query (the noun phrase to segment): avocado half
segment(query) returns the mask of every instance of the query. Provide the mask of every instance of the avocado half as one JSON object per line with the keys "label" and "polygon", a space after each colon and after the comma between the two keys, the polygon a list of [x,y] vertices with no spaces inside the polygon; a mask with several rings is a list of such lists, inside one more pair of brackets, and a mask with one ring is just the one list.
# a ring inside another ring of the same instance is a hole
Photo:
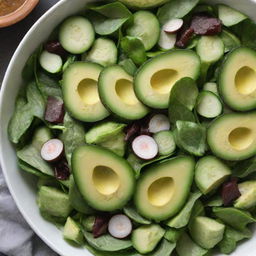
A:
{"label": "avocado half", "polygon": [[114,211],[123,207],[131,199],[135,186],[135,182],[134,171],[125,159],[106,149],[96,146],[85,145],[80,147],[75,150],[72,156],[72,169],[75,182],[80,192],[83,197],[91,207],[100,211]]}
{"label": "avocado half", "polygon": [[166,220],[179,212],[184,205],[188,197],[194,174],[195,162],[193,158],[188,156],[183,156],[167,160],[152,166],[144,171],[142,175],[138,181],[134,199],[137,209],[144,217],[158,221]]}
{"label": "avocado half", "polygon": [[151,8],[156,7],[165,3],[169,1],[167,0],[118,0],[121,2],[131,7],[138,8]]}

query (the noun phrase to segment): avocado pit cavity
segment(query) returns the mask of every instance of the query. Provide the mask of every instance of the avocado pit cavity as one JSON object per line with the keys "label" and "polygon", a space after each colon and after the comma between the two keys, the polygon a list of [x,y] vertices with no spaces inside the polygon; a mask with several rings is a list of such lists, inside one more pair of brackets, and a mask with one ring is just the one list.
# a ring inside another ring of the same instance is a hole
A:
{"label": "avocado pit cavity", "polygon": [[248,95],[252,93],[256,90],[256,71],[251,68],[247,66],[245,66],[238,70],[238,71],[235,77],[235,82],[236,88],[239,93],[243,95]]}
{"label": "avocado pit cavity", "polygon": [[110,168],[106,166],[98,166],[94,168],[93,175],[93,182],[96,189],[99,193],[107,196],[115,193],[118,189],[120,185],[120,181],[119,177],[116,173],[115,171],[114,171]]}
{"label": "avocado pit cavity", "polygon": [[96,81],[92,79],[83,79],[79,84],[77,90],[78,88],[78,93],[84,104],[88,105],[92,105],[97,103],[100,101],[98,93],[97,85],[97,81]]}
{"label": "avocado pit cavity", "polygon": [[157,72],[152,76],[151,81],[151,85],[154,90],[161,94],[165,94],[170,92],[172,88],[172,87],[178,79],[178,73],[176,70],[170,69],[164,69]]}
{"label": "avocado pit cavity", "polygon": [[148,199],[150,203],[154,206],[159,207],[161,207],[167,204],[172,198],[174,190],[174,182],[172,178],[170,177],[164,177],[157,180],[151,184],[148,190]]}
{"label": "avocado pit cavity", "polygon": [[253,137],[252,130],[245,127],[240,127],[235,129],[229,134],[229,138],[228,139],[230,144],[234,149],[239,150],[244,150],[248,148],[253,142]]}
{"label": "avocado pit cavity", "polygon": [[134,105],[138,103],[138,101],[136,97],[133,89],[133,85],[132,82],[126,79],[121,79],[116,82],[116,92],[117,94],[123,102],[129,105]]}

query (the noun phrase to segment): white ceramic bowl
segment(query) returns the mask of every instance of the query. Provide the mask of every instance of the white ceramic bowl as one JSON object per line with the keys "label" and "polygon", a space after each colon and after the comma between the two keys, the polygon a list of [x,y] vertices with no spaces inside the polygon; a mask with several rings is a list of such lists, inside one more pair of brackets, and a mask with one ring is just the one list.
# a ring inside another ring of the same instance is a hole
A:
{"label": "white ceramic bowl", "polygon": [[[60,23],[65,18],[83,9],[88,0],[62,0],[38,20],[23,39],[16,51],[10,63],[2,85],[0,101],[0,156],[1,164],[5,177],[7,183],[11,193],[19,209],[33,230],[54,250],[62,256],[88,256],[93,255],[85,249],[76,248],[71,246],[63,240],[61,232],[52,224],[46,221],[40,216],[36,202],[36,181],[32,176],[20,171],[17,166],[16,161],[16,156],[15,151],[8,139],[7,130],[7,126],[14,110],[15,99],[17,95],[22,82],[21,72],[26,61],[31,54],[50,34],[54,27]],[[214,3],[220,2],[225,3],[240,10],[248,15],[256,21],[256,0],[231,0],[213,1],[208,1]],[[231,255],[236,256],[256,256],[256,233],[255,237],[239,246],[237,250]]]}

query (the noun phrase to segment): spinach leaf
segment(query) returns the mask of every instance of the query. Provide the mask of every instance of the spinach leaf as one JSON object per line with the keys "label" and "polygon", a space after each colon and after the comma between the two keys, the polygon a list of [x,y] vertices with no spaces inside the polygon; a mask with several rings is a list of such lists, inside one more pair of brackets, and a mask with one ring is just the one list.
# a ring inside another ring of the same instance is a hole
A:
{"label": "spinach leaf", "polygon": [[32,79],[34,75],[34,71],[37,64],[37,60],[39,52],[41,52],[41,47],[40,50],[37,51],[30,56],[27,61],[22,71],[22,78],[26,81],[28,81]]}
{"label": "spinach leaf", "polygon": [[152,58],[164,53],[164,51],[157,51],[155,52],[147,52],[146,54],[148,58]]}
{"label": "spinach leaf", "polygon": [[136,65],[140,65],[144,63],[147,59],[145,48],[141,40],[135,37],[128,36],[121,38],[121,47],[123,51]]}
{"label": "spinach leaf", "polygon": [[141,216],[136,210],[133,206],[125,206],[124,209],[124,213],[131,219],[137,223],[141,224],[145,224],[146,225],[151,224],[151,221],[148,220]]}
{"label": "spinach leaf", "polygon": [[220,37],[222,40],[224,44],[225,48],[225,53],[231,51],[236,48],[240,46],[241,46],[241,42],[238,37],[237,37],[233,34],[227,30],[223,29],[220,35]]}
{"label": "spinach leaf", "polygon": [[195,122],[195,117],[192,111],[195,106],[196,102],[199,92],[197,86],[195,82],[192,78],[186,77],[185,77],[176,82],[176,83],[173,87],[170,95],[169,106],[168,110],[169,114],[170,122],[174,124],[179,120],[184,121],[185,121]]}
{"label": "spinach leaf", "polygon": [[47,175],[46,175],[33,167],[29,165],[25,162],[19,159],[18,161],[18,165],[23,171],[27,171],[26,172],[39,177],[47,177]]}
{"label": "spinach leaf", "polygon": [[222,196],[216,195],[218,196],[215,196],[208,201],[206,205],[206,206],[213,207],[218,207],[223,206],[223,201],[221,197]]}
{"label": "spinach leaf", "polygon": [[177,242],[182,234],[182,231],[183,233],[184,229],[177,229],[171,228],[167,228],[164,237],[166,240],[172,243],[177,243]]}
{"label": "spinach leaf", "polygon": [[168,241],[165,239],[163,239],[161,243],[156,249],[156,250],[146,255],[151,256],[164,256],[171,255],[171,254],[174,250],[176,246],[176,243],[172,243]]}
{"label": "spinach leaf", "polygon": [[200,198],[202,194],[200,192],[196,192],[192,194],[191,194],[186,204],[181,211],[177,215],[166,222],[166,225],[172,228],[182,228],[186,226],[189,222],[191,215],[192,210],[196,201]]}
{"label": "spinach leaf", "polygon": [[77,60],[77,56],[75,55],[70,55],[67,59],[62,68],[62,72],[63,72],[73,63]]}
{"label": "spinach leaf", "polygon": [[243,46],[249,47],[255,49],[256,47],[256,26],[255,22],[250,19],[247,19],[243,21],[236,25],[231,27],[230,29],[240,38]]}
{"label": "spinach leaf", "polygon": [[203,156],[207,148],[206,141],[206,128],[198,124],[192,122],[182,121],[177,121],[176,124],[176,128],[174,131],[174,135],[176,143],[180,148],[186,151],[191,154],[198,156]]}
{"label": "spinach leaf", "polygon": [[240,210],[233,207],[226,208],[222,207],[213,207],[213,209],[212,209],[215,216],[221,220],[226,224],[238,230],[242,231],[246,228],[247,224],[256,222],[256,221],[248,211]]}
{"label": "spinach leaf", "polygon": [[130,59],[125,59],[121,61],[120,60],[119,64],[129,75],[134,76],[137,70],[137,68],[133,61]]}
{"label": "spinach leaf", "polygon": [[249,229],[245,229],[242,231],[238,231],[234,229],[227,226],[225,230],[224,236],[222,241],[220,242],[218,246],[220,250],[221,253],[226,254],[230,254],[236,249],[237,243],[238,242],[244,239],[248,239],[252,237],[252,233]]}
{"label": "spinach leaf", "polygon": [[132,167],[135,173],[136,180],[138,178],[139,178],[141,170],[145,167],[156,162],[167,159],[171,156],[172,156],[172,154],[164,156],[161,156],[156,158],[152,160],[146,161],[146,162],[138,157],[132,153],[131,152],[128,156],[127,160]]}
{"label": "spinach leaf", "polygon": [[65,148],[65,152],[69,165],[71,165],[71,157],[73,152],[77,147],[85,144],[84,138],[85,134],[85,131],[83,125],[79,122],[75,120],[67,113],[66,112],[64,119],[64,124],[65,130],[64,130],[62,135],[61,136],[61,140],[63,141]]}
{"label": "spinach leaf", "polygon": [[35,72],[37,86],[43,96],[46,101],[48,97],[49,96],[62,97],[62,93],[60,85],[58,81],[44,72],[40,70]]}
{"label": "spinach leaf", "polygon": [[94,7],[90,8],[92,12],[89,12],[87,15],[92,22],[94,26],[96,33],[100,35],[108,35],[112,34],[117,31],[121,28],[123,24],[130,20],[132,18],[132,14],[122,3],[118,2],[114,2],[102,6]]}
{"label": "spinach leaf", "polygon": [[103,235],[100,237],[95,239],[91,233],[84,231],[83,231],[85,238],[89,244],[91,246],[98,250],[102,251],[113,252],[119,251],[131,248],[132,246],[132,242],[129,240],[123,240],[117,239],[113,237],[108,234]]}
{"label": "spinach leaf", "polygon": [[168,21],[174,18],[182,18],[188,14],[199,2],[201,0],[173,0],[160,7],[157,14],[157,15],[160,22],[163,25]]}
{"label": "spinach leaf", "polygon": [[43,119],[45,108],[45,104],[43,99],[39,91],[36,86],[35,82],[32,82],[27,85],[26,97],[19,95],[16,101],[15,110],[13,115],[9,123],[8,128],[9,139],[16,144],[20,141],[21,137],[27,132],[33,121],[35,116],[41,119]]}
{"label": "spinach leaf", "polygon": [[237,162],[233,168],[233,175],[239,178],[244,178],[250,175],[251,174],[256,172],[256,157],[250,159],[248,159],[244,161]]}

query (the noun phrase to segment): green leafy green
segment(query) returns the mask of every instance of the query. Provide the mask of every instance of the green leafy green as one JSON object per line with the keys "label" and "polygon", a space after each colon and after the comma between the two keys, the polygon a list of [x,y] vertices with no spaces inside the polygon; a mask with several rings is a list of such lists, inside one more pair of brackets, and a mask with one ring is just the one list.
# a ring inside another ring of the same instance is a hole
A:
{"label": "green leafy green", "polygon": [[175,18],[182,18],[188,14],[199,2],[200,0],[173,0],[160,7],[157,14],[159,20],[162,25],[166,23],[168,21]]}
{"label": "green leafy green", "polygon": [[71,157],[73,152],[77,147],[82,145],[85,144],[84,138],[85,134],[85,131],[83,125],[79,122],[75,120],[67,113],[66,112],[64,119],[64,125],[65,129],[62,134],[61,137],[65,147],[65,153],[69,164],[71,165]]}
{"label": "green leafy green", "polygon": [[28,84],[26,91],[26,97],[19,95],[16,102],[15,109],[14,113],[8,127],[9,139],[14,143],[18,143],[23,135],[27,132],[33,121],[35,116],[39,118],[39,119],[43,119],[45,108],[45,104],[43,99],[39,91],[36,86],[35,81]]}
{"label": "green leafy green", "polygon": [[123,59],[125,60],[121,60],[119,63],[120,66],[123,67],[123,68],[126,72],[132,76],[134,76],[137,70],[137,68],[133,61],[130,59]]}
{"label": "green leafy green", "polygon": [[145,167],[156,162],[167,159],[171,156],[173,155],[173,154],[162,156],[156,158],[152,160],[146,161],[142,160],[132,153],[130,153],[127,158],[127,160],[132,167],[135,173],[135,177],[138,178],[139,178],[141,170]]}
{"label": "green leafy green", "polygon": [[132,18],[132,14],[122,3],[118,2],[114,2],[104,5],[90,8],[91,12],[90,11],[87,15],[92,22],[94,26],[96,33],[100,35],[108,35],[112,34],[117,31],[121,28],[123,24],[130,20]]}
{"label": "green leafy green", "polygon": [[229,254],[233,252],[236,249],[237,243],[238,242],[244,239],[248,239],[252,237],[252,233],[249,229],[245,229],[242,231],[238,231],[234,229],[227,226],[225,230],[224,236],[223,240],[219,243],[218,247],[219,247],[221,253],[225,254]]}
{"label": "green leafy green", "polygon": [[137,223],[141,224],[145,224],[146,225],[151,224],[151,221],[148,220],[141,216],[136,210],[133,206],[125,206],[124,209],[124,213],[131,219]]}
{"label": "green leafy green", "polygon": [[233,170],[232,171],[233,175],[239,178],[244,178],[256,172],[256,157],[255,157],[242,161],[238,162],[233,166]]}
{"label": "green leafy green", "polygon": [[195,106],[196,102],[199,92],[197,86],[195,82],[192,78],[186,77],[185,77],[176,82],[172,89],[170,96],[169,105],[169,109],[168,107],[170,121],[175,124],[177,120],[195,122],[195,117],[192,111]]}
{"label": "green leafy green", "polygon": [[167,221],[166,220],[166,225],[172,228],[182,228],[186,226],[189,222],[191,215],[192,210],[195,203],[201,196],[202,195],[200,192],[196,192],[192,194],[191,194],[186,204],[180,212],[174,217]]}
{"label": "green leafy green", "polygon": [[165,235],[164,236],[165,239],[173,243],[176,243],[179,239],[182,234],[183,230],[184,229],[180,229],[168,228],[166,231]]}
{"label": "green leafy green", "polygon": [[140,65],[144,63],[147,59],[145,48],[141,40],[135,37],[128,36],[121,38],[121,47],[123,51],[136,65]]}
{"label": "green leafy green", "polygon": [[25,162],[19,159],[18,161],[18,165],[23,171],[27,171],[26,172],[39,177],[46,177],[47,175],[36,169]]}
{"label": "green leafy green", "polygon": [[213,207],[213,209],[212,209],[215,216],[221,220],[226,224],[238,230],[242,231],[246,228],[247,224],[256,222],[256,221],[248,211],[241,210],[231,207],[227,208],[219,207]]}
{"label": "green leafy green", "polygon": [[206,128],[198,124],[192,122],[182,121],[177,121],[176,124],[176,128],[174,131],[174,135],[176,143],[180,148],[186,151],[191,154],[198,156],[203,156],[205,153],[207,147],[206,142]]}
{"label": "green leafy green", "polygon": [[223,29],[220,35],[220,37],[222,40],[225,46],[225,53],[231,51],[236,48],[242,45],[241,44],[241,43],[238,37],[233,34],[227,30]]}
{"label": "green leafy green", "polygon": [[155,52],[147,52],[146,54],[148,58],[152,58],[164,53],[164,51],[157,51]]}
{"label": "green leafy green", "polygon": [[92,234],[88,232],[84,231],[83,231],[85,238],[89,244],[89,245],[98,250],[103,251],[113,252],[128,249],[132,247],[132,242],[129,240],[123,240],[117,239],[113,237],[108,234],[102,235],[102,236],[98,238],[94,238]]}
{"label": "green leafy green", "polygon": [[222,196],[216,195],[218,196],[215,196],[208,201],[206,205],[206,206],[213,207],[218,207],[223,206],[223,201],[221,197]]}
{"label": "green leafy green", "polygon": [[151,256],[164,256],[171,255],[171,254],[174,250],[176,246],[176,243],[172,243],[168,241],[165,239],[163,239],[159,246],[152,252],[146,255]]}
{"label": "green leafy green", "polygon": [[70,55],[67,59],[62,68],[62,72],[63,72],[68,68],[70,64],[74,63],[77,59],[77,56],[75,55]]}
{"label": "green leafy green", "polygon": [[197,200],[194,205],[191,213],[190,220],[190,224],[193,220],[193,219],[197,217],[198,216],[205,216],[205,209],[203,203],[199,200]]}

